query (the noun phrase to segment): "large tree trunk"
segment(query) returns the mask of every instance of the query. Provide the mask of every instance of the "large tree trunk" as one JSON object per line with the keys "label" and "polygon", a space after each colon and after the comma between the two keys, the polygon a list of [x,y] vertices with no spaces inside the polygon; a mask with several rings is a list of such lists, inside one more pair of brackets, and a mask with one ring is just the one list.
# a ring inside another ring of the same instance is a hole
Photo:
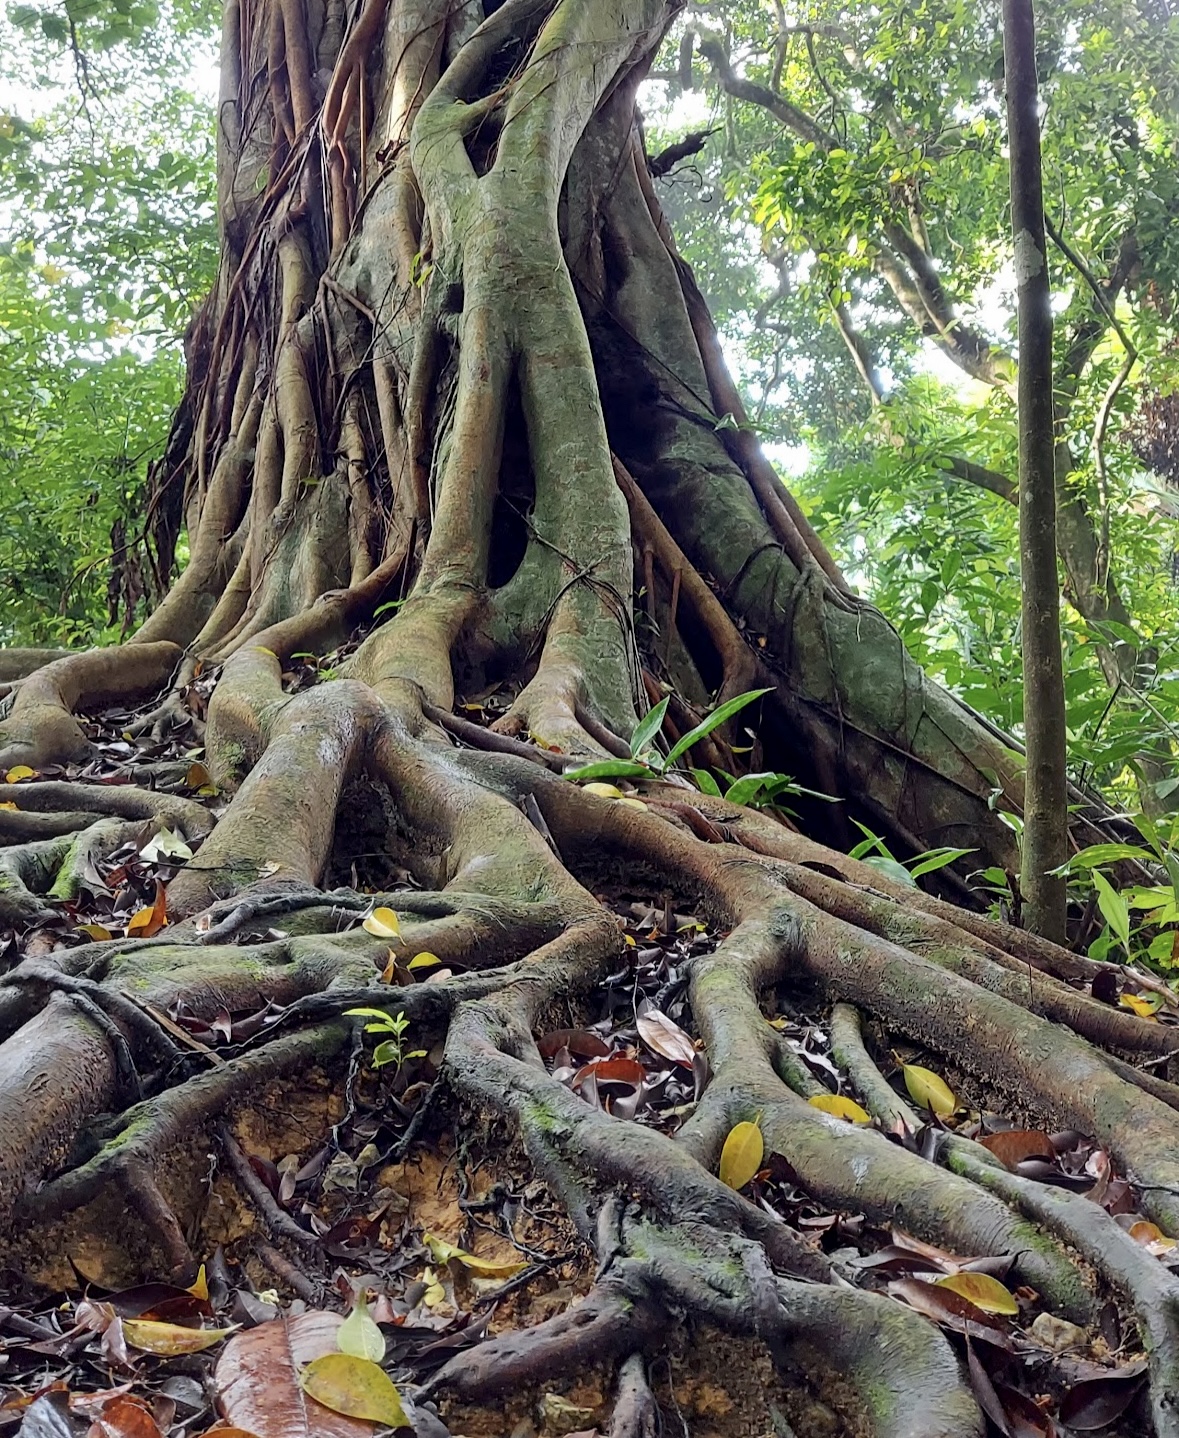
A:
{"label": "large tree trunk", "polygon": [[[191,333],[189,385],[152,498],[161,575],[185,526],[189,563],[134,640],[119,649],[27,663],[4,724],[0,765],[44,766],[88,754],[76,713],[164,690],[155,723],[178,714],[193,671],[222,666],[207,718],[207,764],[233,800],[214,829],[201,805],[144,791],[34,781],[13,792],[30,815],[10,816],[0,912],[21,927],[51,911],[50,885],[79,859],[61,840],[95,811],[167,821],[203,844],[168,889],[168,939],[83,945],[19,964],[0,984],[0,1209],[27,1222],[52,1220],[115,1187],[176,1269],[190,1263],[185,1194],[159,1161],[261,1083],[331,1059],[348,1037],[340,1012],[388,994],[375,980],[390,944],[338,920],[377,901],[346,890],[320,894],[347,787],[360,777],[383,796],[386,852],[425,888],[393,896],[411,953],[427,948],[460,973],[398,991],[397,1004],[422,1031],[446,1035],[444,1083],[469,1110],[510,1120],[535,1167],[600,1254],[601,1278],[578,1313],[489,1343],[443,1368],[433,1390],[471,1396],[539,1382],[568,1363],[658,1351],[668,1304],[767,1342],[775,1356],[808,1342],[855,1386],[878,1435],[981,1434],[983,1421],[945,1341],[901,1305],[831,1285],[827,1260],[712,1176],[731,1125],[752,1118],[813,1194],[971,1254],[1017,1253],[1017,1272],[1062,1313],[1084,1312],[1087,1287],[1068,1249],[1129,1296],[1151,1350],[1157,1431],[1178,1435],[1179,1342],[1173,1281],[1097,1206],[1008,1174],[968,1141],[950,1143],[944,1168],[808,1105],[808,1079],[787,1064],[758,998],[782,983],[812,982],[984,1077],[1001,1073],[1042,1120],[1092,1134],[1142,1186],[1143,1203],[1163,1227],[1179,1233],[1178,1089],[1102,1051],[1156,1058],[1177,1047],[1172,1033],[1076,989],[1096,967],[1064,950],[907,888],[763,815],[665,783],[643,785],[646,808],[618,804],[560,778],[563,763],[619,753],[661,682],[676,687],[670,716],[681,732],[710,700],[764,686],[757,767],[791,769],[912,849],[959,844],[1012,871],[1017,857],[994,798],[1019,811],[1021,757],[921,675],[880,613],[853,597],[747,431],[705,307],[660,215],[637,127],[634,94],[675,7],[655,0],[511,0],[494,11],[446,0],[366,0],[355,15],[337,1],[237,0],[226,9],[220,125],[221,278]],[[615,917],[592,894],[625,872],[698,907],[728,936],[691,968],[692,1011],[713,1070],[704,1098],[675,1139],[593,1110],[542,1070],[532,1035],[554,1002],[575,1006],[624,953]],[[179,1083],[175,1044],[153,1018],[180,997],[197,1015],[293,1004],[286,1022],[227,1063]],[[365,637],[331,679],[292,696],[281,681],[291,655],[330,653],[357,631]],[[455,714],[456,699],[498,681],[514,698],[490,729]],[[894,1122],[865,1053],[848,1041],[855,1085],[886,1126]],[[635,572],[659,632],[634,624]],[[78,1131],[94,1137],[93,1156],[69,1166]],[[700,761],[733,763],[720,735]],[[237,947],[280,921],[285,936]]]}

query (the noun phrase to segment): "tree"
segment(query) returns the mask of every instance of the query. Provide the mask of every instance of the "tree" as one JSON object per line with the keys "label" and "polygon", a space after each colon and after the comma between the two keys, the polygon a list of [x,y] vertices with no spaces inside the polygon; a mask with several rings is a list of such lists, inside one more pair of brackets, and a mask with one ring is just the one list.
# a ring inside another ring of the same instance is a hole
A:
{"label": "tree", "polygon": [[1067,862],[1066,714],[1063,682],[1056,549],[1055,452],[1056,432],[1052,386],[1052,315],[1046,251],[1039,132],[1034,20],[1030,0],[1005,0],[1003,23],[1010,157],[1011,208],[1018,300],[1019,352],[1018,388],[1020,537],[1025,732],[1027,756],[1021,883],[1029,929],[1063,943],[1066,936],[1066,883],[1060,868]]}
{"label": "tree", "polygon": [[[492,11],[424,0],[367,0],[357,14],[277,0],[236,0],[226,8],[218,142],[219,277],[187,335],[188,383],[148,500],[155,572],[170,576],[182,530],[188,564],[128,643],[53,660],[13,649],[2,660],[15,687],[0,739],[17,809],[0,812],[5,847],[0,913],[22,931],[45,920],[145,818],[178,830],[194,851],[131,932],[22,959],[0,982],[0,1193],[7,1216],[43,1226],[112,1188],[172,1269],[191,1270],[188,1170],[165,1159],[261,1085],[338,1059],[350,1039],[345,1009],[388,1005],[388,984],[413,954],[434,955],[451,973],[397,989],[396,1006],[424,1037],[446,1036],[441,1081],[457,1109],[507,1123],[599,1262],[599,1279],[578,1307],[455,1356],[429,1389],[465,1398],[526,1387],[577,1364],[620,1361],[630,1386],[615,1432],[646,1432],[638,1354],[660,1348],[669,1304],[761,1341],[782,1360],[799,1340],[822,1352],[857,1392],[878,1435],[981,1434],[981,1413],[945,1340],[903,1305],[834,1284],[830,1259],[715,1176],[721,1148],[739,1123],[754,1124],[808,1192],[966,1253],[1014,1255],[1014,1272],[1058,1312],[1083,1316],[1091,1301],[1077,1255],[1133,1305],[1149,1353],[1156,1432],[1174,1435],[1179,1334],[1171,1275],[1098,1205],[1009,1171],[967,1138],[948,1134],[936,1165],[876,1130],[833,1117],[758,1005],[777,984],[805,978],[839,999],[841,1063],[881,1126],[911,1137],[919,1122],[884,1082],[859,1030],[861,1012],[983,1077],[1001,1074],[1030,1109],[1091,1134],[1140,1185],[1143,1206],[1164,1229],[1177,1230],[1174,1087],[1125,1058],[1169,1055],[1172,1031],[1085,992],[1100,967],[1046,941],[950,904],[721,794],[713,776],[749,746],[734,726],[694,736],[698,790],[676,781],[670,762],[704,714],[754,722],[755,762],[838,795],[909,854],[935,845],[1013,870],[1021,756],[918,670],[882,615],[856,598],[761,452],[721,359],[714,327],[655,197],[635,111],[636,90],[675,12],[659,0],[511,0]],[[533,1035],[624,960],[619,923],[593,892],[637,881],[706,913],[723,938],[691,963],[689,998],[712,1078],[675,1138],[596,1109],[551,1077]],[[193,797],[80,782],[92,749],[80,716],[159,694],[141,729],[183,720],[215,678],[205,723],[207,777],[230,797],[217,822]],[[284,1007],[243,1049],[193,1075],[164,1016],[178,1002],[203,1019]],[[373,894],[324,886],[336,839],[364,823],[387,864]],[[459,702],[498,686],[508,701],[493,724],[474,723]],[[623,796],[569,781],[569,764],[639,781]],[[1111,832],[1097,803],[1074,821],[1079,843]],[[838,837],[836,806],[814,804],[806,825]],[[319,682],[292,690],[293,665],[310,654]],[[422,887],[390,888],[402,868]]]}
{"label": "tree", "polygon": [[[843,424],[833,444],[830,421],[856,412],[847,404],[808,407],[825,480],[820,498],[826,511],[892,514],[887,491],[903,513],[891,529],[928,540],[938,525],[921,526],[924,506],[953,510],[952,535],[966,511],[1000,551],[1017,501],[1014,406],[1017,381],[1002,264],[1009,251],[1005,194],[1002,46],[998,5],[854,12],[822,7],[793,24],[778,10],[710,7],[689,15],[700,63],[688,69],[690,82],[719,90],[732,150],[724,170],[728,188],[767,232],[766,253],[779,279],[750,316],[779,387],[801,383],[817,393],[855,382],[873,409],[856,454]],[[1067,305],[1059,317],[1054,368],[1059,552],[1070,614],[1069,693],[1078,743],[1073,757],[1116,780],[1129,759],[1140,775],[1141,806],[1151,812],[1172,795],[1172,732],[1163,695],[1171,665],[1157,655],[1172,629],[1163,571],[1169,572],[1169,525],[1142,525],[1143,494],[1134,449],[1133,409],[1155,384],[1170,387],[1176,272],[1172,245],[1174,24],[1149,5],[1117,9],[1066,0],[1041,7],[1038,23],[1053,286]],[[937,543],[931,565],[898,564],[919,628],[935,606],[944,627],[973,628],[986,612],[957,602],[952,578],[941,581]],[[911,378],[915,343],[938,352],[977,391],[970,403]],[[968,656],[959,667],[976,703],[994,718],[1019,697],[1012,682],[996,700]],[[842,360],[811,337],[824,318],[846,346]],[[952,680],[951,646],[929,643],[922,653]],[[865,464],[858,479],[839,462],[850,451]],[[943,497],[954,487],[973,486],[976,496]]]}

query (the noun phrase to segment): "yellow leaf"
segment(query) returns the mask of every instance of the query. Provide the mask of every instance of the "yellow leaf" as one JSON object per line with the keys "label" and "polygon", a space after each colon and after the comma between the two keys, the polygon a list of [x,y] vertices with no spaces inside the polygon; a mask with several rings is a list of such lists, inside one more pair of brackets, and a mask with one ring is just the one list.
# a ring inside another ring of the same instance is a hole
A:
{"label": "yellow leaf", "polygon": [[949,1289],[987,1313],[1011,1316],[1019,1315],[1019,1307],[1014,1297],[1002,1283],[986,1273],[969,1271],[964,1271],[939,1278],[935,1281],[936,1286]]}
{"label": "yellow leaf", "polygon": [[153,905],[144,907],[137,911],[127,920],[126,931],[128,937],[151,938],[167,925],[165,886],[157,879],[155,885],[155,899]]}
{"label": "yellow leaf", "polygon": [[727,1136],[721,1154],[719,1169],[719,1176],[722,1182],[736,1190],[743,1188],[760,1169],[764,1153],[764,1141],[758,1124],[750,1122],[743,1122],[736,1125]]}
{"label": "yellow leaf", "polygon": [[626,806],[639,810],[646,811],[648,807],[643,801],[633,796],[623,796],[617,801]]}
{"label": "yellow leaf", "polygon": [[216,1344],[236,1331],[236,1326],[223,1329],[196,1329],[153,1320],[135,1319],[122,1319],[122,1325],[125,1338],[133,1347],[162,1356],[171,1356],[199,1352]]}
{"label": "yellow leaf", "polygon": [[[93,941],[109,941],[113,936],[110,931],[102,925],[95,923],[88,923],[77,926],[79,932],[86,933]],[[143,912],[151,913],[150,909]]]}
{"label": "yellow leaf", "polygon": [[590,782],[582,786],[583,792],[587,792],[604,798],[619,799],[623,797],[622,791],[615,785],[603,782]]}
{"label": "yellow leaf", "polygon": [[418,954],[409,962],[407,966],[409,970],[431,967],[440,964],[441,960],[435,954],[425,951]]}
{"label": "yellow leaf", "polygon": [[1148,1221],[1140,1221],[1133,1224],[1129,1229],[1130,1236],[1147,1247],[1157,1256],[1160,1252],[1175,1248],[1176,1241],[1165,1236],[1158,1226]]}
{"label": "yellow leaf", "polygon": [[15,802],[9,801],[0,802],[0,810],[9,811],[19,811],[19,807]]}
{"label": "yellow leaf", "polygon": [[624,934],[623,937],[624,943],[629,947],[637,947],[637,942],[633,936],[629,934]]}
{"label": "yellow leaf", "polygon": [[205,1266],[202,1262],[199,1268],[195,1281],[186,1291],[199,1300],[206,1302],[210,1299]]}
{"label": "yellow leaf", "polygon": [[809,1104],[828,1114],[848,1120],[854,1123],[866,1124],[871,1122],[871,1116],[856,1102],[844,1096],[831,1094],[815,1095],[808,1100]]}
{"label": "yellow leaf", "polygon": [[395,912],[385,907],[378,907],[362,921],[363,930],[373,935],[384,938],[399,938],[401,934],[398,918]]}
{"label": "yellow leaf", "polygon": [[311,1398],[335,1412],[394,1428],[410,1427],[396,1388],[385,1372],[374,1361],[345,1353],[329,1353],[313,1360],[301,1373],[301,1385]]}
{"label": "yellow leaf", "polygon": [[1119,1005],[1124,1008],[1129,1009],[1141,1017],[1150,1018],[1156,1014],[1162,1003],[1162,995],[1154,994],[1129,994],[1123,993],[1119,998]]}
{"label": "yellow leaf", "polygon": [[461,1249],[438,1236],[423,1232],[422,1240],[437,1264],[445,1264],[455,1260],[473,1274],[488,1278],[510,1278],[528,1266],[526,1262],[499,1261],[480,1258]]}
{"label": "yellow leaf", "polygon": [[190,789],[200,791],[210,788],[216,793],[209,770],[204,764],[198,761],[194,761],[188,767],[185,778],[185,786]]}
{"label": "yellow leaf", "polygon": [[5,782],[12,784],[35,777],[35,771],[30,767],[26,765],[18,765],[11,768],[5,773]]}
{"label": "yellow leaf", "polygon": [[902,1069],[908,1091],[915,1103],[943,1117],[953,1114],[958,1105],[955,1096],[940,1076],[920,1066],[905,1064]]}

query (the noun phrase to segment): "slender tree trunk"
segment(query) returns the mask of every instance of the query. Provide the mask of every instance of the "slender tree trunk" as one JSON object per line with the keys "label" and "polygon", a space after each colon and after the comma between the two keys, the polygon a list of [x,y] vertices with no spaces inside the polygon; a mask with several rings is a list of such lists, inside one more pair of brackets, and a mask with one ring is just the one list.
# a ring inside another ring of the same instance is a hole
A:
{"label": "slender tree trunk", "polygon": [[1059,584],[1056,565],[1055,422],[1052,386],[1052,323],[1043,208],[1034,22],[1031,0],[1003,0],[1003,24],[1010,158],[1010,183],[1017,291],[1019,359],[1018,381],[1020,537],[1025,736],[1027,759],[1021,865],[1021,886],[1026,924],[1032,931],[1062,943],[1065,935],[1066,879],[1053,873],[1068,857],[1066,725],[1059,615]]}

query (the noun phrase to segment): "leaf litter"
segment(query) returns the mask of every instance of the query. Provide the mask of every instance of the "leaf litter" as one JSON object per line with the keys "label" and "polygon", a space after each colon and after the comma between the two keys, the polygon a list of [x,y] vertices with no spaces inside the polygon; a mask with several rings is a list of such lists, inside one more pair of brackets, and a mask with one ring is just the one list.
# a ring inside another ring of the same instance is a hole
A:
{"label": "leaf litter", "polygon": [[[418,1222],[389,1177],[407,1166],[385,1163],[436,1077],[439,1054],[424,1051],[391,1074],[362,1076],[353,1086],[347,1117],[329,1140],[301,1153],[245,1155],[276,1204],[314,1240],[317,1271],[338,1264],[334,1281],[320,1280],[321,1298],[352,1316],[280,1298],[221,1253],[210,1254],[208,1297],[161,1282],[110,1293],[88,1282],[77,1296],[39,1293],[12,1277],[0,1291],[0,1436],[73,1433],[194,1438],[205,1432],[270,1434],[226,1407],[227,1356],[283,1326],[320,1324],[320,1348],[290,1378],[305,1402],[330,1393],[344,1411],[319,1405],[312,1432],[362,1434],[395,1417],[402,1389],[519,1316],[528,1283],[569,1303],[585,1261],[563,1218],[539,1185],[520,1180],[464,1208],[460,1228],[446,1237]],[[1146,1367],[1114,1305],[1090,1333],[1042,1311],[1034,1291],[1006,1286],[1011,1259],[952,1254],[811,1200],[781,1156],[766,1151],[756,1122],[737,1124],[721,1176],[808,1238],[850,1280],[906,1303],[951,1335],[991,1424],[1003,1433],[1136,1432]],[[583,1100],[617,1117],[672,1133],[692,1113],[710,1074],[687,1002],[688,966],[718,940],[698,917],[661,900],[602,898],[613,906],[626,927],[626,961],[605,979],[578,1020],[536,1035],[548,1070]],[[1054,1134],[972,1106],[926,1054],[898,1052],[889,1079],[928,1120],[917,1133],[889,1136],[930,1158],[947,1128],[978,1140],[1011,1170],[1035,1181],[1069,1187],[1105,1207],[1158,1261],[1179,1266],[1179,1250],[1139,1212],[1137,1193],[1103,1150],[1079,1133]],[[0,939],[0,967],[27,956],[118,936],[152,937],[167,924],[167,884],[200,846],[168,826],[148,823],[132,840],[87,858],[77,895],[54,905],[56,916]],[[185,695],[191,721],[162,739],[137,738],[117,711],[88,726],[99,756],[87,765],[11,775],[5,804],[20,807],[20,786],[51,778],[104,786],[135,782],[221,806],[198,744],[212,676],[203,676]],[[811,1103],[851,1123],[872,1122],[832,1061],[823,1021],[788,1012],[770,1021],[826,1091]],[[210,1055],[255,1036],[283,1016],[280,1007],[200,1017],[179,1005],[157,1019]],[[383,977],[394,986],[438,977],[436,956],[391,948]],[[1135,975],[1119,980],[1112,970],[1092,992],[1104,1002],[1138,1010]],[[377,907],[353,921],[398,944],[402,935],[395,910]],[[292,691],[318,681],[318,669],[295,665],[283,682]],[[436,1414],[420,1419],[431,1438],[448,1430]],[[324,1348],[324,1324],[345,1337]]]}

